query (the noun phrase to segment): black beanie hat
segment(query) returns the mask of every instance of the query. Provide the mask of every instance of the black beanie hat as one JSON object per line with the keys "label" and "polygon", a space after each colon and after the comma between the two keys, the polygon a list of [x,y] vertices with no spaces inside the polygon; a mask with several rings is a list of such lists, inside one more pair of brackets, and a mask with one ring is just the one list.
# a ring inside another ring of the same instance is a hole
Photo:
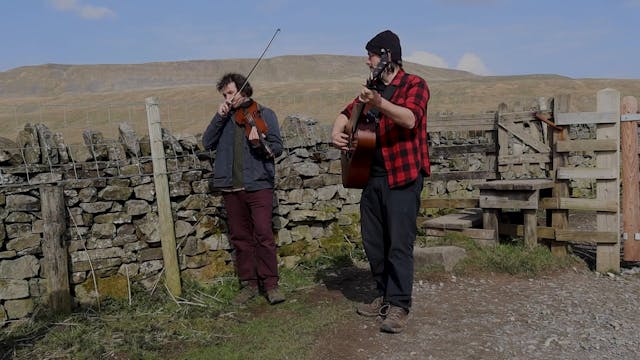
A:
{"label": "black beanie hat", "polygon": [[365,46],[366,50],[377,55],[382,55],[384,49],[391,53],[391,61],[401,65],[402,61],[401,47],[399,38],[396,34],[389,30],[384,30],[386,31],[381,32],[371,39]]}

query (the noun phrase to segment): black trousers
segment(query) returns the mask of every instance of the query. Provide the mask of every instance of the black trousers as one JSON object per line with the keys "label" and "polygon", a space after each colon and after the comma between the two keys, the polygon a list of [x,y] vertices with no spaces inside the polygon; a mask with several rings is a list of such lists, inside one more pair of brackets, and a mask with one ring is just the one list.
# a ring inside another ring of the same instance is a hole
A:
{"label": "black trousers", "polygon": [[392,304],[409,310],[411,306],[413,277],[413,250],[417,229],[416,221],[420,206],[420,196],[423,186],[423,176],[419,175],[415,181],[399,188],[390,189],[386,176],[380,177],[371,177],[362,194],[360,203],[361,219],[361,231],[364,247],[370,266],[371,272],[380,296],[384,296],[385,300]]}

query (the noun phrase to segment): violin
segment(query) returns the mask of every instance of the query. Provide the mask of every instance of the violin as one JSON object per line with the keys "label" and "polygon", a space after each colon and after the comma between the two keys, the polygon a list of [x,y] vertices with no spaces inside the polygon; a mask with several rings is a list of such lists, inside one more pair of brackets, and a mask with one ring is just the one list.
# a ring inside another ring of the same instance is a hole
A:
{"label": "violin", "polygon": [[253,100],[249,100],[248,105],[242,104],[236,110],[233,116],[235,122],[240,126],[244,126],[246,136],[248,140],[251,132],[254,127],[257,129],[259,139],[255,140],[250,140],[252,144],[260,147],[269,159],[274,157],[273,152],[268,144],[266,140],[266,135],[268,132],[268,127],[265,121],[262,117],[258,105],[258,103]]}

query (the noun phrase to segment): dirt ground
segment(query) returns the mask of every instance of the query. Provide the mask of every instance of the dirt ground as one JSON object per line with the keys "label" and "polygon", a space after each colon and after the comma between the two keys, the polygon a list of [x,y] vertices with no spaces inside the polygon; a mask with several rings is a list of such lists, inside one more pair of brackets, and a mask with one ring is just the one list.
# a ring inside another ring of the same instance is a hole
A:
{"label": "dirt ground", "polygon": [[[402,334],[386,334],[379,331],[380,320],[360,317],[353,311],[347,311],[342,321],[327,329],[326,334],[314,346],[310,359],[640,359],[640,271],[632,269],[620,275],[600,275],[585,268],[571,270],[534,279],[489,274],[477,277],[457,277],[445,274],[429,278],[418,275],[414,285],[414,302],[408,327]],[[325,285],[316,290],[319,296],[341,300],[346,299],[354,303],[369,300],[373,297],[368,270],[353,267],[345,269],[323,280]]]}

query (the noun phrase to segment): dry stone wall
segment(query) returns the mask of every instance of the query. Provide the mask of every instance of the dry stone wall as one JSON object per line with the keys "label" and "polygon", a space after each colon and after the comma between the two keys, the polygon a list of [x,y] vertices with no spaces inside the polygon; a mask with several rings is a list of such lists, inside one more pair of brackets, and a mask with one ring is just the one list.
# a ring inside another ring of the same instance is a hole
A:
{"label": "dry stone wall", "polygon": [[[125,123],[120,126],[120,139],[105,139],[95,131],[84,131],[84,145],[66,145],[43,125],[26,125],[16,140],[2,139],[0,165],[0,322],[5,323],[28,317],[46,293],[46,276],[43,264],[43,227],[39,186],[45,184],[63,187],[67,223],[66,244],[68,250],[71,290],[76,303],[93,303],[98,295],[126,296],[127,281],[137,282],[149,289],[156,287],[163,267],[153,173],[148,138],[138,138]],[[345,189],[341,186],[339,151],[328,144],[329,128],[318,126],[313,119],[293,115],[283,121],[282,130],[286,151],[278,160],[273,222],[281,266],[293,266],[303,259],[316,256],[323,251],[332,252],[345,245],[344,234],[350,234],[352,243],[357,243],[359,190]],[[191,136],[178,139],[163,130],[171,203],[182,276],[206,282],[233,270],[233,252],[228,240],[226,218],[221,195],[211,191],[209,183],[212,176],[211,160],[216,155],[202,150],[199,137]]]}
{"label": "dry stone wall", "polygon": [[[127,123],[119,125],[119,139],[105,139],[100,132],[86,130],[83,134],[83,144],[67,145],[61,135],[52,132],[43,124],[26,124],[15,140],[0,138],[0,305],[0,325],[28,317],[46,294],[46,277],[43,264],[43,221],[39,187],[44,184],[63,187],[67,222],[66,245],[68,251],[71,292],[76,303],[93,303],[98,295],[125,296],[128,282],[136,282],[151,290],[157,286],[163,268],[152,162],[148,137],[137,135]],[[273,227],[277,242],[280,265],[291,267],[305,259],[314,257],[323,252],[331,253],[350,246],[359,246],[359,208],[360,190],[346,189],[341,185],[340,152],[329,144],[330,129],[305,116],[293,115],[284,119],[280,125],[286,152],[276,160],[276,180]],[[168,174],[170,195],[181,275],[205,283],[233,270],[233,251],[228,241],[226,219],[221,195],[210,190],[214,153],[203,151],[199,135],[176,137],[162,129]],[[471,196],[473,180],[431,182],[426,178],[424,195],[435,197],[462,197]],[[432,159],[434,172],[473,171],[489,162],[479,154],[467,154],[457,158]],[[484,144],[494,141],[492,135],[485,133],[474,136],[452,133],[431,135],[432,146]],[[575,137],[590,136],[583,128]]]}

